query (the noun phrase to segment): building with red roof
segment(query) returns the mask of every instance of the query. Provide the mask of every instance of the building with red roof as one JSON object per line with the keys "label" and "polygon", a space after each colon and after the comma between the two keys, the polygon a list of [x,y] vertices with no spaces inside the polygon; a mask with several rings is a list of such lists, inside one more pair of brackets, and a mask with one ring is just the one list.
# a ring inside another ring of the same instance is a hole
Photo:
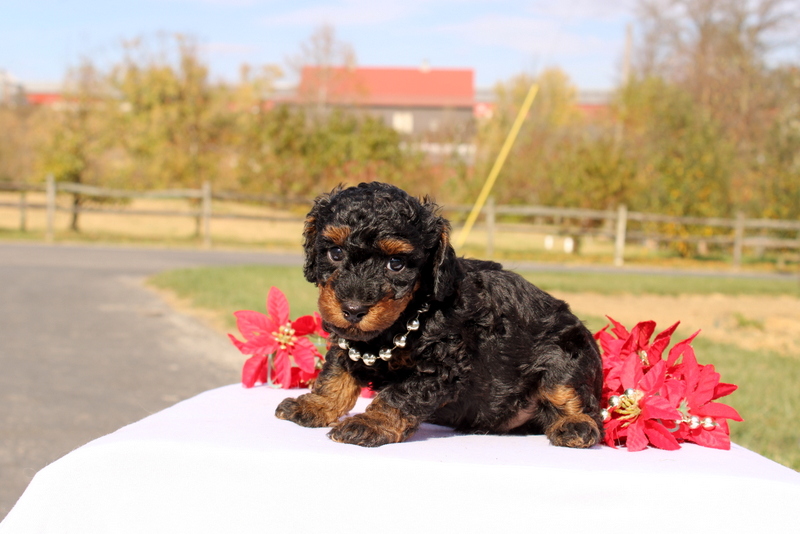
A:
{"label": "building with red roof", "polygon": [[474,114],[475,104],[474,71],[470,69],[435,69],[424,66],[417,68],[345,67],[324,68],[320,67],[303,67],[295,98],[296,102],[323,107],[330,106],[344,106],[378,116],[399,132],[416,136],[435,136],[439,133],[455,134],[461,137],[469,136],[474,130]]}

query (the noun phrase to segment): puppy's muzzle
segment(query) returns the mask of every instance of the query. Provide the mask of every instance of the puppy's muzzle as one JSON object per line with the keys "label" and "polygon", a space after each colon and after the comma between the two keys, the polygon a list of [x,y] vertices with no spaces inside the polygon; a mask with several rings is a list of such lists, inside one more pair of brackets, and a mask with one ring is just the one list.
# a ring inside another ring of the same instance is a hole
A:
{"label": "puppy's muzzle", "polygon": [[344,302],[341,307],[344,319],[353,324],[358,324],[368,313],[371,307],[355,302]]}

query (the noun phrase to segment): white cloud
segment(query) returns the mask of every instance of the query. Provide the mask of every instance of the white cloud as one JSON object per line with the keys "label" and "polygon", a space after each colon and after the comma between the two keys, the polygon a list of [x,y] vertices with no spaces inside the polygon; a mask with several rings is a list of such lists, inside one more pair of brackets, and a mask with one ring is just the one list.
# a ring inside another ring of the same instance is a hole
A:
{"label": "white cloud", "polygon": [[238,55],[245,55],[254,53],[258,51],[258,47],[251,45],[239,43],[217,42],[213,42],[202,45],[202,49],[209,55],[223,56]]}
{"label": "white cloud", "polygon": [[473,44],[484,46],[496,46],[524,53],[547,56],[557,55],[579,55],[594,51],[601,47],[617,46],[619,40],[607,41],[590,34],[572,32],[558,20],[528,17],[516,17],[492,15],[460,24],[442,25],[439,30],[452,33]]}
{"label": "white cloud", "polygon": [[388,23],[406,18],[418,12],[425,2],[421,0],[383,0],[379,1],[369,0],[342,0],[338,2],[330,2],[315,4],[283,13],[263,18],[262,22],[268,26],[287,25],[305,26],[328,23],[338,26],[361,26]]}
{"label": "white cloud", "polygon": [[529,12],[533,14],[565,20],[587,19],[602,20],[615,19],[628,16],[632,13],[636,0],[564,0],[557,2],[546,0],[541,0],[530,5]]}

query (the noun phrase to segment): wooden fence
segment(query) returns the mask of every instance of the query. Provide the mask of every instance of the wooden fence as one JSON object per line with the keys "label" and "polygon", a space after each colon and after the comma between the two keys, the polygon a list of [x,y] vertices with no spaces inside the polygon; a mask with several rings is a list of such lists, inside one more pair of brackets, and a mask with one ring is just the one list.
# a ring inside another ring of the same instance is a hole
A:
{"label": "wooden fence", "polygon": [[[591,236],[601,236],[614,243],[614,264],[623,266],[626,243],[637,242],[663,243],[678,242],[702,246],[713,245],[730,249],[734,266],[741,266],[744,249],[749,248],[761,253],[767,249],[781,249],[795,256],[800,250],[800,221],[746,218],[741,212],[734,218],[714,218],[680,217],[629,211],[623,204],[615,210],[599,210],[537,206],[497,205],[490,198],[483,210],[486,233],[488,256],[493,255],[495,236],[509,227],[508,223],[499,223],[498,219],[523,221],[513,227],[524,227],[528,231],[562,236],[569,243]],[[56,181],[49,176],[44,186],[0,182],[0,191],[19,192],[19,203],[0,202],[0,206],[19,209],[19,230],[26,231],[28,209],[46,210],[46,239],[53,242],[55,213],[110,213],[124,215],[145,215],[195,218],[199,234],[205,246],[211,246],[211,221],[216,218],[271,221],[300,221],[301,217],[282,215],[250,215],[213,212],[213,200],[279,205],[283,207],[300,205],[309,206],[312,198],[291,198],[233,193],[215,193],[207,182],[199,189],[178,189],[151,191],[116,190]],[[55,202],[59,193],[99,198],[131,199],[136,198],[163,199],[189,199],[193,208],[185,211],[139,210],[116,207],[83,206],[79,204],[64,207]],[[29,192],[45,192],[46,203],[29,203]],[[460,215],[469,211],[470,206],[447,207],[446,212]],[[666,232],[662,229],[669,226],[681,228],[681,232]]]}

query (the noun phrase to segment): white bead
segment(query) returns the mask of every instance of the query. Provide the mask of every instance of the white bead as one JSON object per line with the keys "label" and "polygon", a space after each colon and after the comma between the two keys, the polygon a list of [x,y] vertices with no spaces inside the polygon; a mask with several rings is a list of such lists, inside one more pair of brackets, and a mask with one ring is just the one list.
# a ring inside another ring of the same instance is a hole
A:
{"label": "white bead", "polygon": [[420,324],[419,320],[415,318],[408,321],[407,325],[407,329],[410,331],[415,331],[419,329],[420,325]]}
{"label": "white bead", "polygon": [[618,396],[612,396],[609,398],[609,402],[610,406],[615,407],[619,405],[621,401],[620,397]]}
{"label": "white bead", "polygon": [[338,345],[341,349],[346,350],[349,348],[349,344],[347,340],[343,338],[339,338],[338,343]]}
{"label": "white bead", "polygon": [[714,420],[710,417],[704,417],[702,421],[702,425],[705,429],[709,430],[713,429],[716,425]]}
{"label": "white bead", "polygon": [[420,307],[419,309],[420,313],[427,312],[430,308],[429,304],[427,303],[423,303]]}
{"label": "white bead", "polygon": [[635,390],[631,388],[629,388],[624,391],[624,395],[628,397],[633,397],[635,393]]}
{"label": "white bead", "polygon": [[608,410],[606,409],[602,409],[601,411],[601,415],[602,419],[604,422],[609,420],[610,418],[610,414]]}
{"label": "white bead", "polygon": [[696,429],[701,425],[701,421],[699,417],[695,415],[691,416],[689,425],[692,430]]}
{"label": "white bead", "polygon": [[376,360],[376,356],[374,354],[366,353],[365,353],[362,358],[363,361],[366,365],[370,366],[374,364]]}
{"label": "white bead", "polygon": [[361,354],[356,349],[352,348],[349,349],[349,354],[348,354],[351,360],[356,361],[357,361],[361,358]]}
{"label": "white bead", "polygon": [[406,335],[400,334],[398,334],[394,339],[394,343],[396,347],[400,347],[401,348],[405,347],[407,338]]}
{"label": "white bead", "polygon": [[387,361],[392,358],[392,349],[388,348],[381,348],[379,352],[379,356],[382,360]]}

